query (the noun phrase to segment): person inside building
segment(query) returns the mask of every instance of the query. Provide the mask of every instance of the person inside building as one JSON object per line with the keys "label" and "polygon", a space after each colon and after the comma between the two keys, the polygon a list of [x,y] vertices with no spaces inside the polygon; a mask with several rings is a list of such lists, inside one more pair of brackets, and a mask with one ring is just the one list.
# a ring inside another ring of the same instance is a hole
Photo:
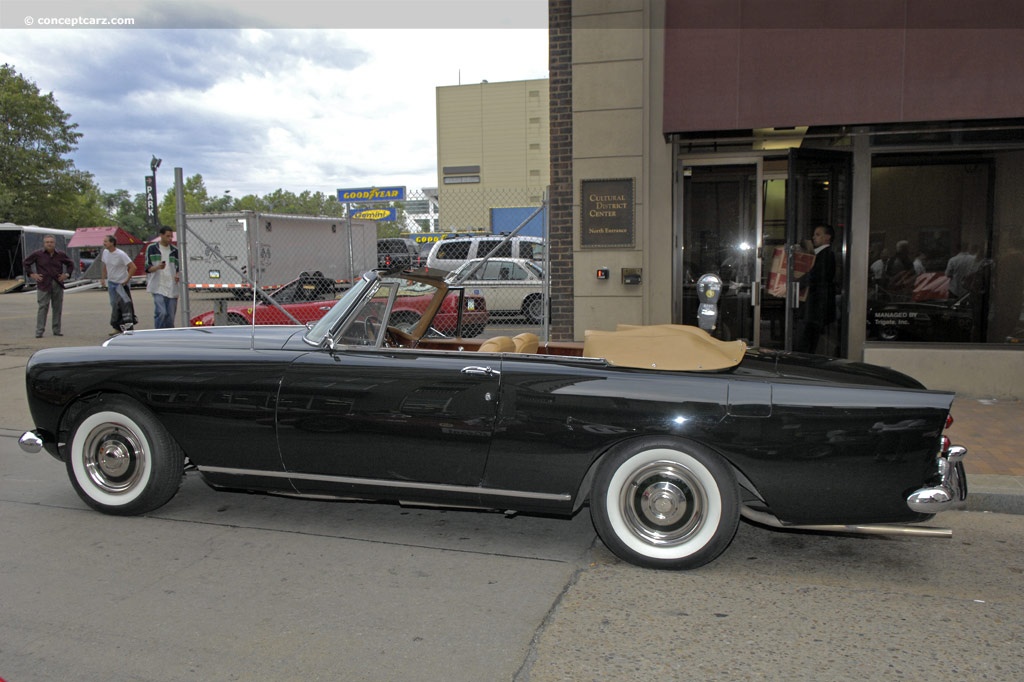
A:
{"label": "person inside building", "polygon": [[43,239],[43,248],[30,253],[23,261],[24,269],[30,279],[36,282],[38,307],[35,334],[35,338],[41,338],[45,330],[47,316],[52,307],[52,332],[54,336],[62,336],[62,313],[64,289],[64,282],[70,278],[74,271],[74,264],[65,253],[56,250],[56,236],[46,234]]}
{"label": "person inside building", "polygon": [[147,248],[144,261],[147,278],[147,290],[154,298],[154,327],[158,329],[173,327],[177,306],[180,275],[180,266],[178,249],[172,244],[173,230],[170,226],[162,226],[159,231],[159,240],[150,244]]}
{"label": "person inside building", "polygon": [[949,297],[958,299],[970,293],[970,285],[979,265],[977,255],[979,250],[977,245],[964,245],[958,253],[949,259],[944,273],[949,279]]}
{"label": "person inside building", "polygon": [[815,259],[811,269],[801,281],[801,286],[807,290],[806,301],[803,305],[803,329],[796,350],[815,354],[821,332],[836,319],[836,262],[831,246],[835,233],[831,225],[820,225],[814,229],[811,240],[814,248]]}

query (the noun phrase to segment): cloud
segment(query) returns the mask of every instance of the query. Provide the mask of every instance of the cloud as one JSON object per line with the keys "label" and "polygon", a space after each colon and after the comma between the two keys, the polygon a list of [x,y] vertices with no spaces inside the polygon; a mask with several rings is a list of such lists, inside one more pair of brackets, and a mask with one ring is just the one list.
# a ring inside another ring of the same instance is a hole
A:
{"label": "cloud", "polygon": [[436,185],[435,88],[444,85],[547,77],[547,29],[430,29],[291,30],[237,29],[2,31],[0,59],[53,95],[84,134],[74,158],[78,169],[93,173],[102,190],[141,192],[152,154],[164,159],[157,178],[161,195],[172,185],[172,168],[181,167],[186,177],[201,173],[211,193],[264,194],[277,190],[334,192],[338,187],[401,184],[414,188]]}

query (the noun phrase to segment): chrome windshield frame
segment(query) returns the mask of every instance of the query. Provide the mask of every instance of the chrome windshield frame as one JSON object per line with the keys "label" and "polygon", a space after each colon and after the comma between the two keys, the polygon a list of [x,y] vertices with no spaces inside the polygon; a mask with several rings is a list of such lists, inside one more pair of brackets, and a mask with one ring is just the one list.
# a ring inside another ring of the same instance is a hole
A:
{"label": "chrome windshield frame", "polygon": [[381,284],[381,275],[375,271],[368,271],[347,291],[343,295],[336,305],[308,331],[303,336],[303,341],[313,347],[322,348],[329,340],[333,343],[333,339],[343,327],[347,319],[352,315],[355,310],[360,309],[368,298],[372,297]]}

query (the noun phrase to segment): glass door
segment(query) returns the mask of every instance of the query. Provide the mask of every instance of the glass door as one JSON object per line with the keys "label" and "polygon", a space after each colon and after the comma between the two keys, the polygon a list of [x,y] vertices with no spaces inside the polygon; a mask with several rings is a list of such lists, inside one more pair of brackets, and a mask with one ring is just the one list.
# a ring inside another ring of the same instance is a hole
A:
{"label": "glass door", "polygon": [[699,302],[695,284],[703,274],[716,273],[723,279],[723,293],[719,305],[718,324],[712,334],[724,340],[742,339],[755,347],[759,342],[760,256],[762,203],[761,192],[761,160],[700,160],[686,159],[681,166],[680,191],[681,220],[677,222],[676,299],[676,323],[696,325]]}
{"label": "glass door", "polygon": [[[782,345],[785,349],[842,357],[847,355],[847,336],[844,329],[847,311],[849,224],[851,203],[852,156],[850,152],[819,149],[790,149],[786,193],[785,268],[785,324]],[[778,263],[773,259],[768,279]],[[773,338],[773,346],[778,347],[779,338]]]}

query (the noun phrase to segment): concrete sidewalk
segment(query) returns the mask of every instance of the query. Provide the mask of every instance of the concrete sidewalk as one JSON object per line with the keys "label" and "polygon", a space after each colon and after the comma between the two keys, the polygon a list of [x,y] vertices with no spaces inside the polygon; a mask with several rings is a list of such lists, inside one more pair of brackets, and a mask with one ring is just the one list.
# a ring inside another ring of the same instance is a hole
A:
{"label": "concrete sidewalk", "polygon": [[[34,338],[36,307],[36,293],[0,294],[0,435],[18,435],[33,426],[25,398],[24,365],[33,352],[45,347],[99,345],[108,338],[110,310],[106,291],[97,289],[68,290],[65,298],[61,337],[52,337],[49,322],[43,339]],[[953,442],[967,447],[968,454],[964,461],[969,483],[968,510],[1024,514],[1024,457],[1021,453],[1021,445],[1024,441],[1024,403],[959,395],[953,406],[954,424],[947,433]],[[141,289],[134,289],[133,296],[140,329],[153,328],[153,297]]]}

